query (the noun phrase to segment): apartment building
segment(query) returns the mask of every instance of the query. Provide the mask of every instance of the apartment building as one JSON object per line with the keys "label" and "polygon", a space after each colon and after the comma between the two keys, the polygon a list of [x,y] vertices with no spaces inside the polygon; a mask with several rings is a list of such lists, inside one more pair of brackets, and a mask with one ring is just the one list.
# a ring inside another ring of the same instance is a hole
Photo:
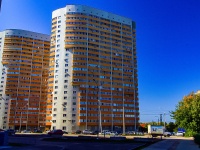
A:
{"label": "apartment building", "polygon": [[49,61],[50,36],[38,33],[22,30],[14,29],[11,29],[0,32],[0,84],[0,128],[6,129],[11,128],[18,130],[25,130],[39,128],[45,128],[46,124],[46,116],[47,94],[48,75]]}
{"label": "apartment building", "polygon": [[82,130],[86,129],[97,130],[107,129],[112,130],[120,130],[124,129],[129,130],[134,130],[138,124],[139,118],[138,82],[136,47],[136,31],[135,22],[128,18],[90,7],[81,5],[67,5],[66,7],[55,10],[52,14],[51,49],[50,50],[50,66],[49,73],[47,107],[50,109],[47,113],[47,123],[51,129],[61,129],[71,132],[78,129]]}

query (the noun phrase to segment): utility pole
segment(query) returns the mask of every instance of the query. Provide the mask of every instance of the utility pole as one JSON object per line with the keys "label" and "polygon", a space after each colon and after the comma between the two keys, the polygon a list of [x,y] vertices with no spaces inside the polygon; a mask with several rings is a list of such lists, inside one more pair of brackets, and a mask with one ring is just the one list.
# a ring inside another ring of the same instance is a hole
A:
{"label": "utility pole", "polygon": [[160,126],[162,122],[162,114],[160,114]]}
{"label": "utility pole", "polygon": [[165,112],[163,117],[164,119],[164,129],[165,127],[165,118],[166,120],[165,116]]}

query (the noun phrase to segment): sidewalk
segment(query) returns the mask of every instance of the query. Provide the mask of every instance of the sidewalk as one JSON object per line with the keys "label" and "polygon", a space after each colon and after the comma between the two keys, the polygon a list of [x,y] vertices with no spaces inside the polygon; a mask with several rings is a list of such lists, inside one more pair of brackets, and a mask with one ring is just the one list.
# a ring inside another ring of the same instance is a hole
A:
{"label": "sidewalk", "polygon": [[144,150],[169,150],[170,148],[171,147],[172,147],[175,142],[175,140],[163,140],[161,141],[151,145],[150,146],[143,149]]}
{"label": "sidewalk", "polygon": [[144,150],[200,150],[199,146],[196,144],[195,144],[193,139],[184,139],[186,140],[180,139],[175,140],[171,139],[173,140],[167,139],[169,140],[164,140],[151,145],[150,146],[143,149]]}
{"label": "sidewalk", "polygon": [[195,141],[193,140],[185,140],[181,142],[180,143],[176,148],[176,150],[200,150],[199,146],[193,142]]}

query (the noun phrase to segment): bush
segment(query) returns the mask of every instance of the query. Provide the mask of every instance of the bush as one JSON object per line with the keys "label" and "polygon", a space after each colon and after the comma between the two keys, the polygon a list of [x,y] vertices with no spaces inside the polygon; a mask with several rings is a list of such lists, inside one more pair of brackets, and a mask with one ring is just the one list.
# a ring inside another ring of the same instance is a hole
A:
{"label": "bush", "polygon": [[200,145],[200,134],[195,134],[194,137],[194,142],[199,145]]}

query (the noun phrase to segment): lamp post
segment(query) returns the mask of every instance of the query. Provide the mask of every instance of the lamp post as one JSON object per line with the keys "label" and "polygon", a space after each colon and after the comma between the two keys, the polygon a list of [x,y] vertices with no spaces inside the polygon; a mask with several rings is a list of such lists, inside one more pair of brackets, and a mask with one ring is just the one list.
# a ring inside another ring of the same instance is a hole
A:
{"label": "lamp post", "polygon": [[123,133],[125,136],[125,117],[124,114],[125,116],[124,109],[124,103],[125,99],[123,99]]}
{"label": "lamp post", "polygon": [[19,131],[21,134],[21,130],[22,118],[22,112],[20,112],[20,124]]}

